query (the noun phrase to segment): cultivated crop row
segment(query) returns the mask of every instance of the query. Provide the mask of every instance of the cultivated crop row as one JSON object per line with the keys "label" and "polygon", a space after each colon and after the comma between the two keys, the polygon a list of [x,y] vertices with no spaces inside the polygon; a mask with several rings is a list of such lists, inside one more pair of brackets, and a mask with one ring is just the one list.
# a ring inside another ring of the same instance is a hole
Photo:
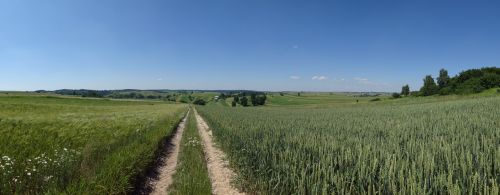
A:
{"label": "cultivated crop row", "polygon": [[500,97],[407,105],[384,105],[350,108],[315,109],[285,108],[229,108],[217,106],[198,107],[199,112],[209,123],[218,142],[228,155],[239,174],[242,187],[250,191],[257,191],[267,194],[372,194],[376,193],[387,194],[461,194],[499,194],[500,176]]}

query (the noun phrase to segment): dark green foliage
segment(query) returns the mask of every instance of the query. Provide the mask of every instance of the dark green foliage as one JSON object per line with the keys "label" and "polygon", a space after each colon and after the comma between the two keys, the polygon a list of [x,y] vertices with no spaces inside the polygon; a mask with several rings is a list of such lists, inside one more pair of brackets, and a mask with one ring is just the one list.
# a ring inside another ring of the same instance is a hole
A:
{"label": "dark green foliage", "polygon": [[426,96],[428,96],[433,95],[438,93],[438,87],[435,82],[431,75],[427,75],[424,79],[424,84],[422,88],[420,90],[421,95]]}
{"label": "dark green foliage", "polygon": [[455,76],[450,78],[447,71],[445,69],[441,69],[439,73],[439,77],[437,79],[437,86],[434,81],[430,75],[426,76],[424,80],[424,85],[420,90],[419,94],[410,94],[412,95],[427,96],[437,94],[443,95],[456,94],[463,94],[478,93],[491,88],[500,87],[500,68],[494,67],[487,67],[479,69],[472,69],[464,71]]}
{"label": "dark green foliage", "polygon": [[240,100],[240,104],[245,107],[248,106],[248,98],[245,96],[243,96]]}
{"label": "dark green foliage", "polygon": [[231,104],[232,107],[236,107],[236,101],[233,100]]}
{"label": "dark green foliage", "polygon": [[420,96],[420,91],[411,91],[410,94],[410,96],[417,97],[415,96]]}
{"label": "dark green foliage", "polygon": [[448,74],[448,71],[444,69],[441,69],[439,73],[439,78],[438,76],[437,81],[439,89],[446,88],[444,87],[448,86],[450,78]]}
{"label": "dark green foliage", "polygon": [[460,73],[456,76],[450,79],[449,85],[445,88],[445,91],[440,91],[440,94],[463,94],[478,93],[491,88],[500,87],[500,68],[492,67],[485,67],[487,68],[476,69],[472,69],[464,71]]}
{"label": "dark green foliage", "polygon": [[393,93],[392,96],[394,98],[401,98],[401,95],[398,93]]}
{"label": "dark green foliage", "polygon": [[265,103],[267,99],[266,95],[259,95],[261,96],[257,96],[257,104],[260,105],[265,105]]}
{"label": "dark green foliage", "polygon": [[251,94],[250,100],[253,106],[258,106],[257,99],[255,94]]}
{"label": "dark green foliage", "polygon": [[379,98],[375,98],[370,100],[372,102],[377,101],[381,101],[381,99]]}
{"label": "dark green foliage", "polygon": [[235,95],[237,96],[234,96],[234,101],[237,103],[239,103],[239,96]]}
{"label": "dark green foliage", "polygon": [[225,100],[226,99],[226,95],[223,93],[222,92],[219,96],[219,99]]}
{"label": "dark green foliage", "polygon": [[282,92],[280,92],[280,96],[284,96],[284,93]]}
{"label": "dark green foliage", "polygon": [[410,90],[409,85],[404,85],[402,88],[401,95],[408,96],[410,94]]}
{"label": "dark green foliage", "polygon": [[297,96],[301,96],[301,93],[299,92],[298,91]]}
{"label": "dark green foliage", "polygon": [[255,106],[264,105],[266,101],[267,98],[266,95],[256,95],[252,94],[251,97],[251,102],[253,106]]}
{"label": "dark green foliage", "polygon": [[200,105],[205,105],[206,103],[206,101],[202,99],[195,99],[197,100],[193,101],[193,104]]}

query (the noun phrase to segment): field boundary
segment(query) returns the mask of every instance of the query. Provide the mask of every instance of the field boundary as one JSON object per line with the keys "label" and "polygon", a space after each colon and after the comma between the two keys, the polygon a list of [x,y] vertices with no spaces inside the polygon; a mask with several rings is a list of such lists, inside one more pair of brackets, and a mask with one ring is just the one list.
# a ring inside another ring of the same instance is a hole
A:
{"label": "field boundary", "polygon": [[[155,185],[161,180],[164,175],[170,178],[170,182],[165,187],[165,194],[168,186],[172,183],[172,178],[175,173],[177,161],[177,157],[179,152],[179,146],[183,131],[185,127],[188,117],[190,113],[190,108],[183,118],[181,118],[170,135],[161,140],[155,153],[155,160],[151,162],[146,170],[144,175],[139,176],[136,180],[135,189],[129,194],[136,194],[145,195],[154,193],[156,190]],[[174,162],[173,169],[170,166],[168,170],[163,170],[170,162]],[[175,156],[175,160],[170,160],[173,154]]]}

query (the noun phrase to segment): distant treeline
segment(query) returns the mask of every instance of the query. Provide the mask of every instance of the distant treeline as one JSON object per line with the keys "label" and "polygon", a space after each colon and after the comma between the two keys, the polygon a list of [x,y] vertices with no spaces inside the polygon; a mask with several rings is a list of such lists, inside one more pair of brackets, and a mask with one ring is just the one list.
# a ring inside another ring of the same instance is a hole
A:
{"label": "distant treeline", "polygon": [[[172,92],[154,91],[126,90],[93,90],[81,89],[77,90],[67,89],[58,90],[54,91],[54,93],[62,95],[69,95],[85,97],[105,98],[124,99],[153,99],[169,101],[176,101],[178,94]],[[182,94],[185,92],[177,92]],[[41,91],[36,91],[39,92]]]}
{"label": "distant treeline", "polygon": [[424,84],[419,91],[410,92],[410,89],[408,85],[403,86],[401,94],[405,96],[411,95],[416,96],[426,96],[438,94],[442,95],[457,94],[465,94],[478,93],[488,89],[500,87],[500,68],[494,67],[485,67],[480,69],[471,69],[461,72],[457,75],[453,77],[450,77],[447,70],[441,69],[438,76],[435,81],[431,75],[427,75],[423,80]]}

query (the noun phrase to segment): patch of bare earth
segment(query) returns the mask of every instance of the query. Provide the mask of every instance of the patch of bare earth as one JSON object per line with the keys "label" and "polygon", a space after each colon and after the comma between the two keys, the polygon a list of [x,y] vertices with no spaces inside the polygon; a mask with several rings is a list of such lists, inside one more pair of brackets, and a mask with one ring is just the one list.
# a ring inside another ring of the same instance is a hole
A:
{"label": "patch of bare earth", "polygon": [[225,159],[225,154],[218,148],[214,145],[212,137],[212,133],[208,125],[198,113],[195,109],[194,111],[196,118],[198,130],[201,137],[207,163],[208,170],[210,179],[212,184],[212,193],[218,195],[226,195],[245,194],[236,189],[231,184],[232,179],[237,175],[229,168],[229,163]]}
{"label": "patch of bare earth", "polygon": [[173,177],[176,171],[177,164],[180,147],[182,136],[186,123],[186,121],[190,111],[189,110],[184,118],[179,124],[177,128],[176,133],[172,139],[170,144],[171,146],[169,153],[162,159],[161,166],[159,166],[157,170],[159,174],[158,179],[153,180],[149,181],[149,185],[150,185],[152,189],[151,194],[156,195],[163,195],[167,194],[169,190],[169,186],[173,183]]}

